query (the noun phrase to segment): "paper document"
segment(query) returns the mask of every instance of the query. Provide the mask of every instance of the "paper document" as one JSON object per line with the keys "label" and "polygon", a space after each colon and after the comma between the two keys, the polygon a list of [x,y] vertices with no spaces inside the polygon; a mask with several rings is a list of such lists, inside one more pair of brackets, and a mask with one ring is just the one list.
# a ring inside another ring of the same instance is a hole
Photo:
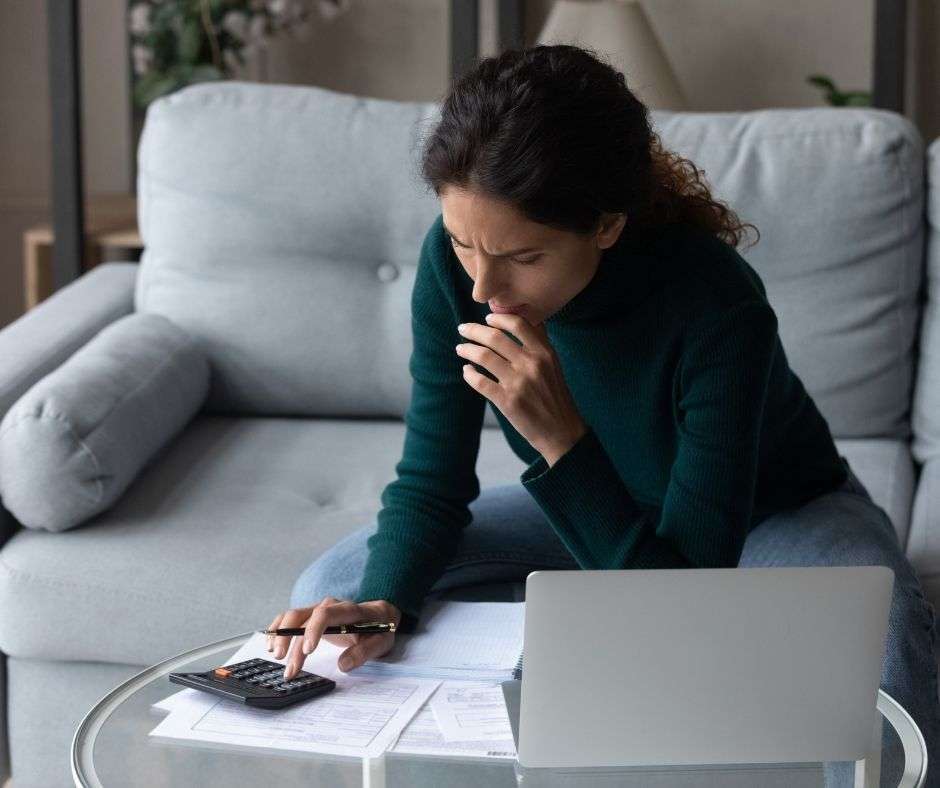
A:
{"label": "paper document", "polygon": [[[151,736],[364,757],[378,757],[394,742],[414,715],[439,685],[441,680],[403,677],[361,677],[343,673],[336,668],[337,655],[345,649],[323,640],[304,662],[303,669],[334,679],[338,685],[331,692],[282,709],[259,709],[188,688],[184,691],[205,697],[195,699],[182,693],[169,704],[170,714],[150,732]],[[272,658],[266,647],[266,636],[256,632],[227,664],[257,657]]]}
{"label": "paper document", "polygon": [[511,678],[523,645],[524,602],[466,602],[442,600],[428,600],[424,605],[417,631],[410,634],[397,634],[391,652],[381,657],[370,660],[352,671],[350,675],[399,675],[466,680],[504,681]]}
{"label": "paper document", "polygon": [[441,685],[431,697],[429,703],[442,736],[449,742],[488,741],[495,739],[514,741],[501,684],[488,682],[456,682],[450,681]]}
{"label": "paper document", "polygon": [[[336,667],[338,656],[345,648],[321,639],[314,652],[305,658],[303,669],[336,680],[338,687],[328,694],[279,710],[256,709],[194,689],[166,683],[179,689],[152,706],[171,713],[151,732],[153,736],[372,757],[388,748],[391,752],[515,759],[516,752],[499,681],[509,679],[522,649],[524,603],[426,601],[417,632],[397,635],[392,652],[344,674]],[[229,658],[216,664],[231,664],[258,657],[286,665],[287,659],[276,660],[266,647],[266,636],[256,632]]]}
{"label": "paper document", "polygon": [[[404,754],[456,756],[514,760],[517,756],[514,741],[510,731],[508,738],[495,738],[491,740],[470,740],[459,742],[449,742],[443,738],[429,704],[426,704],[409,723],[390,752]],[[442,688],[448,683],[444,682]]]}
{"label": "paper document", "polygon": [[[505,759],[513,760],[516,756],[515,744],[508,721],[504,724],[501,720],[493,722],[491,730],[479,725],[472,737],[465,740],[450,740],[445,738],[431,705],[438,694],[446,694],[452,690],[464,688],[468,683],[445,680],[406,725],[396,742],[388,751],[404,754],[418,754]],[[152,706],[167,710],[188,706],[200,708],[204,711],[217,703],[214,697],[190,688],[185,688]]]}

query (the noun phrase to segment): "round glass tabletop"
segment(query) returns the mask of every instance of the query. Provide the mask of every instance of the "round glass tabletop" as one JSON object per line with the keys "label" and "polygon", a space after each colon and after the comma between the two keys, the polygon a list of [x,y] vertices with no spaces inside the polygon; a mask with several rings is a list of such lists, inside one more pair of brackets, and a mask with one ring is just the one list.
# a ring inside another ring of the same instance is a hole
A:
{"label": "round glass tabletop", "polygon": [[[261,747],[165,739],[149,735],[167,713],[152,706],[183,688],[167,679],[170,672],[198,672],[221,665],[253,635],[249,632],[173,656],[133,676],[103,697],[87,714],[74,733],[71,756],[73,776],[76,786],[99,788],[144,786],[151,788],[189,784],[235,788],[273,783],[331,788],[354,786],[366,788],[465,786],[475,788],[526,785],[648,785],[654,774],[669,771],[669,785],[753,785],[757,770],[761,772],[763,785],[776,774],[780,786],[821,785],[822,764],[738,765],[695,767],[655,767],[620,770],[528,770],[519,767],[515,759],[413,754],[387,752],[378,758],[356,758]],[[905,710],[886,693],[880,690],[877,705],[881,713],[872,740],[879,743],[882,718],[905,751],[905,771],[894,784],[909,788],[923,785],[926,773],[926,751],[920,731]],[[880,769],[880,749],[873,746],[872,756],[864,761],[841,764],[855,776],[855,786],[878,785],[872,778]]]}

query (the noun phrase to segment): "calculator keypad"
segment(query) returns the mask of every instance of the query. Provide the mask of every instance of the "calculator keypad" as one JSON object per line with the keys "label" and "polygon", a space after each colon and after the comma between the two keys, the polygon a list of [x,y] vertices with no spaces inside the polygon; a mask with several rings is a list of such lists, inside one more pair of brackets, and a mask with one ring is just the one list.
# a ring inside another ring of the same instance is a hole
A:
{"label": "calculator keypad", "polygon": [[272,689],[278,692],[288,692],[292,690],[302,690],[322,684],[328,681],[322,677],[302,671],[298,672],[295,677],[290,680],[283,680],[284,666],[278,663],[260,659],[253,659],[244,662],[224,666],[225,670],[229,671],[228,678],[239,680],[256,687]]}
{"label": "calculator keypad", "polygon": [[[216,691],[220,694],[234,695],[245,702],[254,705],[266,705],[278,707],[321,694],[335,687],[335,682],[330,679],[301,670],[290,681],[283,678],[285,666],[279,663],[259,658],[237,663],[222,666],[201,674],[189,674],[198,681],[180,681],[210,691]],[[200,676],[207,677],[199,681]]]}

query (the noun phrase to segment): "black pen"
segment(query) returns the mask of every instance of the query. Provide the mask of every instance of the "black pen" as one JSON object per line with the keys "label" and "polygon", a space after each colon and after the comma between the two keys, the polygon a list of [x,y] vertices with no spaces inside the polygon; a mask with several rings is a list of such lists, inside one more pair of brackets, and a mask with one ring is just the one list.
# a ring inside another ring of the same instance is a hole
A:
{"label": "black pen", "polygon": [[[395,633],[397,625],[393,622],[361,622],[356,623],[326,626],[322,634],[367,634],[389,632]],[[302,628],[279,628],[259,630],[262,634],[280,636],[297,636],[304,635],[306,630]]]}

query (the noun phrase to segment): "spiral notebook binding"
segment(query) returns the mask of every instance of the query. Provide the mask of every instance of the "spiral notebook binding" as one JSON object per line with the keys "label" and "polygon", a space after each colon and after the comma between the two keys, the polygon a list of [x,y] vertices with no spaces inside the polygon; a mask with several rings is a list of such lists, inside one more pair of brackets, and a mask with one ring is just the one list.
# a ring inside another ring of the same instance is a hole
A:
{"label": "spiral notebook binding", "polygon": [[523,652],[520,652],[520,654],[516,664],[513,670],[513,679],[521,679],[523,666]]}

